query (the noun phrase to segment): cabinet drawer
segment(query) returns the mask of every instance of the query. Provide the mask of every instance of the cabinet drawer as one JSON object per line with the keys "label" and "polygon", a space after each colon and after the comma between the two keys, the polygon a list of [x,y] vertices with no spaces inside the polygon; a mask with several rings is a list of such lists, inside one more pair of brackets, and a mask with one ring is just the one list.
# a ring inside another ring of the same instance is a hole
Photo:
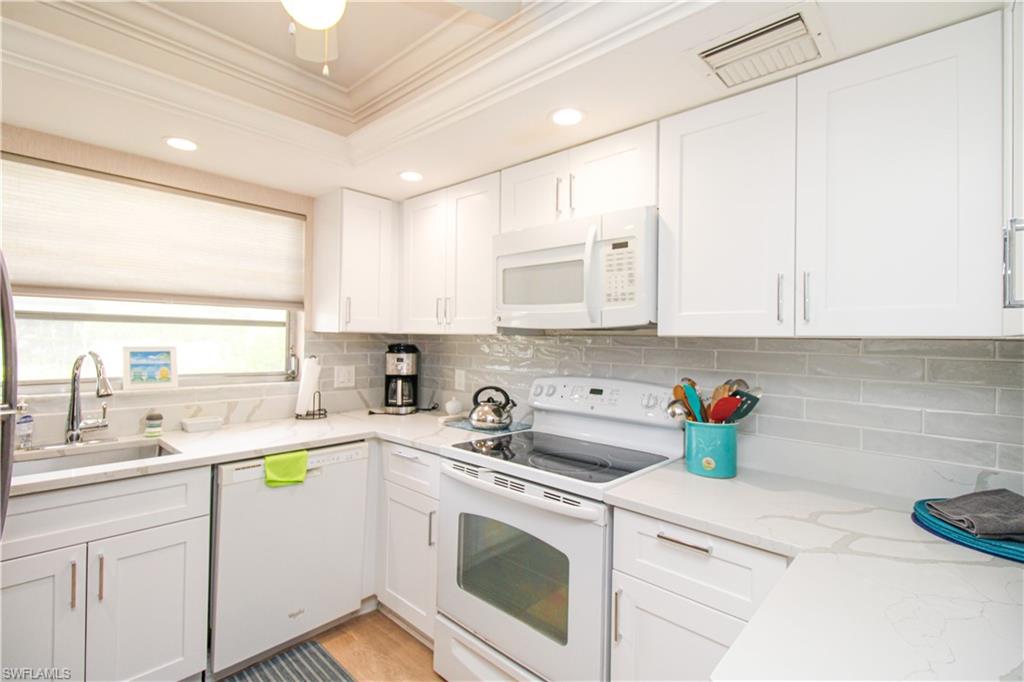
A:
{"label": "cabinet drawer", "polygon": [[615,569],[745,620],[752,616],[757,607],[784,572],[787,564],[787,558],[711,535],[616,508],[614,519],[614,547],[613,564]]}
{"label": "cabinet drawer", "polygon": [[210,514],[210,468],[204,467],[14,497],[10,500],[3,541],[0,550],[4,560]]}
{"label": "cabinet drawer", "polygon": [[440,458],[436,455],[420,450],[392,443],[384,442],[381,449],[384,459],[384,476],[386,480],[437,499],[439,495],[440,473]]}

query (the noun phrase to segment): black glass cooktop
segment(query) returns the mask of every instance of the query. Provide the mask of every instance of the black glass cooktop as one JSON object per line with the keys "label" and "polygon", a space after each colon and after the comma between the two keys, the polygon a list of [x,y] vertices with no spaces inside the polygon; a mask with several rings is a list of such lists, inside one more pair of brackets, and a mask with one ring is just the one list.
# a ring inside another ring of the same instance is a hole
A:
{"label": "black glass cooktop", "polygon": [[666,457],[655,454],[533,431],[526,431],[455,444],[456,448],[591,483],[605,483],[666,460]]}

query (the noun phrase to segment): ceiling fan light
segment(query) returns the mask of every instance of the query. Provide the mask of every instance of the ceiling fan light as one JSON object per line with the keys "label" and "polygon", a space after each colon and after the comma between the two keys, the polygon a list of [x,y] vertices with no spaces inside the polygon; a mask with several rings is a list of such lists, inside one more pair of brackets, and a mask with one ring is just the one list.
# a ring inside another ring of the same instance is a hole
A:
{"label": "ceiling fan light", "polygon": [[346,0],[280,0],[290,16],[299,24],[307,28],[320,31],[329,29],[340,21],[346,9]]}

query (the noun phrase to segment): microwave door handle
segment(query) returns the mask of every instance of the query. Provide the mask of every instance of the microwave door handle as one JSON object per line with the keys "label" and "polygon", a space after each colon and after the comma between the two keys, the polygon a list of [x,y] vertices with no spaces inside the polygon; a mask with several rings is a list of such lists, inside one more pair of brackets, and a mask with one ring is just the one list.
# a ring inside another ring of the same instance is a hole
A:
{"label": "microwave door handle", "polygon": [[596,248],[598,225],[595,223],[590,225],[584,247],[583,269],[584,287],[584,300],[589,321],[596,324],[598,320],[598,308],[596,299],[597,287],[593,280],[594,254]]}

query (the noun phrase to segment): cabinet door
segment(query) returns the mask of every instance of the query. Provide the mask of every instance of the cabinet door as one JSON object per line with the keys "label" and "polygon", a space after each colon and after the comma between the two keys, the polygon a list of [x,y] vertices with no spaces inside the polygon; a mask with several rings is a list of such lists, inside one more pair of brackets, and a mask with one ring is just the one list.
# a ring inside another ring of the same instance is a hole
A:
{"label": "cabinet door", "polygon": [[993,13],[828,66],[798,77],[797,243],[798,335],[986,336],[1000,333],[1002,108],[1000,14]]}
{"label": "cabinet door", "polygon": [[341,283],[340,257],[341,253],[341,192],[333,191],[315,198],[311,258],[313,271],[312,280],[311,329],[318,332],[342,332]]}
{"label": "cabinet door", "polygon": [[388,482],[385,484],[386,504],[384,575],[384,588],[379,600],[427,636],[432,638],[436,609],[436,543],[437,533],[436,520],[438,505],[437,500]]}
{"label": "cabinet door", "polygon": [[395,240],[393,236],[393,204],[388,200],[344,189],[342,193],[341,272],[341,309],[343,329],[350,332],[384,332],[393,330],[398,287],[395,282]]}
{"label": "cabinet door", "polygon": [[82,680],[85,672],[86,594],[86,546],[85,544],[0,562],[0,578],[2,582],[0,618],[0,666],[5,670],[24,668],[69,670],[69,676],[60,679]]}
{"label": "cabinet door", "polygon": [[446,302],[444,307],[447,331],[460,334],[492,334],[496,332],[494,302],[494,274],[493,237],[498,233],[500,177],[495,173],[448,189],[447,196],[449,236],[448,242]]}
{"label": "cabinet door", "polygon": [[560,152],[501,171],[501,231],[506,232],[542,226],[569,218],[568,195],[569,152]]}
{"label": "cabinet door", "polygon": [[95,680],[156,679],[183,679],[206,668],[209,558],[209,516],[197,518],[88,543],[87,678]]}
{"label": "cabinet door", "polygon": [[407,332],[436,333],[442,329],[442,308],[445,291],[447,224],[446,192],[443,190],[409,200],[403,204],[403,245],[405,256],[403,321],[400,331]]}
{"label": "cabinet door", "polygon": [[657,205],[658,123],[651,123],[582,145],[569,151],[569,171],[568,204],[573,219],[602,213],[642,206]]}
{"label": "cabinet door", "polygon": [[739,634],[745,622],[617,571],[613,571],[612,586],[611,681],[689,680],[708,680],[715,667]]}
{"label": "cabinet door", "polygon": [[794,332],[792,304],[795,226],[796,82],[790,79],[662,120],[660,135],[660,212],[662,223],[659,248],[659,333],[664,335],[755,336],[791,336]]}

